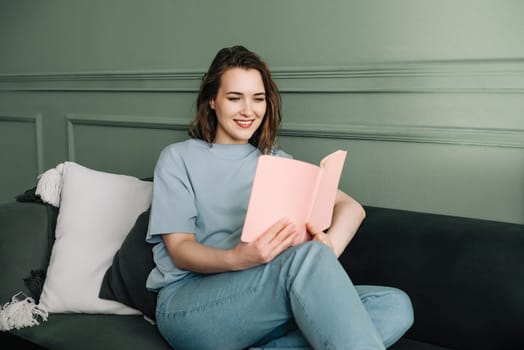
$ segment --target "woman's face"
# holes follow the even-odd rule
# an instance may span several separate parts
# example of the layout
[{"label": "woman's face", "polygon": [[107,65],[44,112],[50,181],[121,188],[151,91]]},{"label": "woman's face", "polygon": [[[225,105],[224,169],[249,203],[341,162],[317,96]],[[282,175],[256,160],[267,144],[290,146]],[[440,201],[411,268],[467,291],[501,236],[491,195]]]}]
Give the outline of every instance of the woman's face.
[{"label": "woman's face", "polygon": [[216,111],[217,123],[216,134],[214,143],[223,144],[246,144],[261,124],[266,112],[266,97],[264,85],[260,72],[254,69],[231,68],[225,71],[222,76],[220,86],[215,99],[210,101],[210,108]]}]

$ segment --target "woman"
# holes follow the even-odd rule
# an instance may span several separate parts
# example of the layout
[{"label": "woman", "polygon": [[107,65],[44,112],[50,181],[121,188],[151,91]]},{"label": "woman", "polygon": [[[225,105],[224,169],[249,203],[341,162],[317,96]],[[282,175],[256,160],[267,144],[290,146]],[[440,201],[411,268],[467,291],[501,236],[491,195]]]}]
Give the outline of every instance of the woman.
[{"label": "woman", "polygon": [[156,315],[158,330],[175,349],[222,349],[229,350],[250,348],[331,349],[384,349],[400,338],[412,324],[412,309],[408,296],[398,289],[374,286],[354,286],[337,259],[356,232],[365,215],[362,206],[342,191],[338,190],[331,228],[324,233],[308,224],[307,229],[314,239],[303,244],[291,246],[298,233],[294,224],[284,217],[268,229],[255,242],[247,243],[239,241],[258,158],[262,154],[291,157],[276,146],[276,135],[280,122],[280,95],[267,66],[256,54],[239,45],[218,52],[202,82],[197,100],[197,114],[190,128],[190,139],[167,146],[161,153],[155,168],[153,196],[149,229],[147,241],[155,244],[153,249],[156,266],[149,275],[147,288],[159,291]]}]

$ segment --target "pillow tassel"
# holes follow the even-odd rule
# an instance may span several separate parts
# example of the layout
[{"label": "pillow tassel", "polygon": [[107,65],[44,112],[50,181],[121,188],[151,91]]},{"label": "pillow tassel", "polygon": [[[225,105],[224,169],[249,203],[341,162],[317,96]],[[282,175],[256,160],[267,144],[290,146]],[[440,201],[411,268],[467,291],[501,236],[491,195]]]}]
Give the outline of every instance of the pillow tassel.
[{"label": "pillow tassel", "polygon": [[8,302],[0,307],[0,331],[8,331],[15,328],[18,329],[26,327],[31,327],[40,324],[39,318],[46,322],[49,314],[45,308],[35,303],[33,298],[25,296],[21,291],[12,297],[11,302]]},{"label": "pillow tassel", "polygon": [[145,315],[143,315],[143,319],[152,325],[156,325],[156,322],[152,319],[149,317]]},{"label": "pillow tassel", "polygon": [[59,207],[61,190],[62,190],[63,178],[63,171],[64,163],[60,163],[54,168],[48,170],[38,176],[38,182],[35,194],[39,195],[43,202],[48,203],[55,207]]}]

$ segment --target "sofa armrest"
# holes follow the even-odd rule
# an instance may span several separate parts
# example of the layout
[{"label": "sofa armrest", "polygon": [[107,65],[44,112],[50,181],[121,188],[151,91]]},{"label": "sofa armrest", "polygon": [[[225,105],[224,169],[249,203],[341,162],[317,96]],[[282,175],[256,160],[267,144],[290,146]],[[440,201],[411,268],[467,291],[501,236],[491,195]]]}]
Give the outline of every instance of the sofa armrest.
[{"label": "sofa armrest", "polygon": [[46,271],[54,238],[54,229],[56,225],[57,209],[46,204],[23,202],[0,204],[0,264],[3,268],[0,277],[0,303],[11,301],[11,297],[17,293],[22,292],[38,301],[39,295],[34,295],[33,291],[24,284],[24,279],[31,278],[31,271]]},{"label": "sofa armrest", "polygon": [[392,286],[404,290],[413,300],[415,323],[405,336],[413,339],[456,349],[524,349],[524,338],[521,333],[524,320],[524,225],[417,212],[371,207],[365,207],[367,216],[353,240],[339,259],[355,284],[375,284]]}]

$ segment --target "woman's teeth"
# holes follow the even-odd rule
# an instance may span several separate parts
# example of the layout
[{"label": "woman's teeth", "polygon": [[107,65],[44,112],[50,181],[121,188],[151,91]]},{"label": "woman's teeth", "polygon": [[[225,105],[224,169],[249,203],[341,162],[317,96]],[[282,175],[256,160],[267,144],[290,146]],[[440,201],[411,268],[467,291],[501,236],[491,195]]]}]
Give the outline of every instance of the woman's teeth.
[{"label": "woman's teeth", "polygon": [[253,120],[235,120],[236,124],[243,128],[247,128],[251,126],[253,124]]}]

